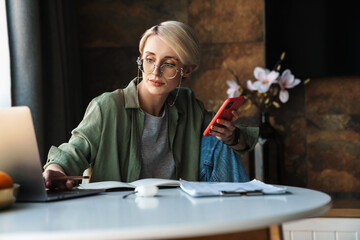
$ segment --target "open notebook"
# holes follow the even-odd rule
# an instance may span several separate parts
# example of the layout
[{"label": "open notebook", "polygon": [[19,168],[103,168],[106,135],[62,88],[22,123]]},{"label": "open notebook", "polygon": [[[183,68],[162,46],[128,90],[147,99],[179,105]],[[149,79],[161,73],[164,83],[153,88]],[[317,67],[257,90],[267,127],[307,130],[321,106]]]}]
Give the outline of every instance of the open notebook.
[{"label": "open notebook", "polygon": [[42,175],[42,168],[37,143],[32,119],[30,109],[27,107],[12,107],[10,108],[0,108],[0,170],[5,172],[11,176],[14,183],[20,184],[20,188],[18,194],[17,201],[49,201],[90,195],[102,192],[98,190],[82,191],[57,191],[51,190],[51,192],[47,192]]},{"label": "open notebook", "polygon": [[156,186],[160,188],[163,187],[176,187],[180,186],[180,181],[176,180],[165,179],[155,178],[144,178],[146,179],[142,179],[134,181],[129,183],[117,181],[105,181],[89,183],[81,184],[78,187],[78,189],[93,189],[112,190],[125,190],[134,189],[139,186]]},{"label": "open notebook", "polygon": [[287,189],[285,186],[276,186],[264,183],[255,179],[248,182],[199,182],[180,180],[176,180],[152,178],[142,179],[128,183],[117,181],[106,181],[82,184],[79,185],[78,189],[91,189],[114,190],[127,190],[134,189],[139,186],[153,185],[159,187],[180,187],[185,192],[191,196],[195,197],[212,196],[249,195],[278,194],[282,194],[286,193]]}]

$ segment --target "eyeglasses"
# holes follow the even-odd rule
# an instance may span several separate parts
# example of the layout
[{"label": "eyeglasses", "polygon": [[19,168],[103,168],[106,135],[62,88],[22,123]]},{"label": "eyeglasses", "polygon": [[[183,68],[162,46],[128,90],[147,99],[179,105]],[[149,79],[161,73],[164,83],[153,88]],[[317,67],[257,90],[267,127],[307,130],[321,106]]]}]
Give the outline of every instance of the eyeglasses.
[{"label": "eyeglasses", "polygon": [[147,59],[149,58],[142,59],[138,58],[137,61],[138,67],[143,73],[148,74],[153,73],[157,66],[160,70],[161,75],[167,79],[171,79],[175,78],[178,72],[180,71],[180,75],[183,76],[183,68],[179,69],[181,70],[176,69],[176,66],[173,64],[169,63],[165,63],[159,67],[152,59]]}]

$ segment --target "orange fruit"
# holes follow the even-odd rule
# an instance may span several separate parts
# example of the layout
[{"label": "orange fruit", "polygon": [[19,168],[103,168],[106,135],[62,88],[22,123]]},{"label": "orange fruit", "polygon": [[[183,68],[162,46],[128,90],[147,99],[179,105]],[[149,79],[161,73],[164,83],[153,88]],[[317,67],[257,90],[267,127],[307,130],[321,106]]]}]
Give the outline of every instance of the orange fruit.
[{"label": "orange fruit", "polygon": [[0,171],[0,189],[11,188],[13,187],[13,181],[11,177],[7,174],[4,172]]}]

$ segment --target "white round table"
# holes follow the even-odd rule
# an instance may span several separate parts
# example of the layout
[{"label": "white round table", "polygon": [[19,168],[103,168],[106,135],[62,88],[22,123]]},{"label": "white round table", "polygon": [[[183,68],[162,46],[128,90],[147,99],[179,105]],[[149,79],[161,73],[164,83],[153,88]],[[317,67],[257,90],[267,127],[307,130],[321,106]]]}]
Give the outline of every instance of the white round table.
[{"label": "white round table", "polygon": [[223,234],[259,229],[293,220],[317,216],[327,211],[331,205],[331,199],[327,194],[317,191],[294,187],[288,187],[289,193],[280,195],[214,197],[193,198],[178,188],[168,189],[161,189],[155,198],[140,198],[132,195],[125,199],[122,198],[128,191],[102,193],[98,195],[62,201],[43,203],[16,203],[9,209],[0,211],[0,239],[87,239],[143,239],[166,238],[181,238]]}]

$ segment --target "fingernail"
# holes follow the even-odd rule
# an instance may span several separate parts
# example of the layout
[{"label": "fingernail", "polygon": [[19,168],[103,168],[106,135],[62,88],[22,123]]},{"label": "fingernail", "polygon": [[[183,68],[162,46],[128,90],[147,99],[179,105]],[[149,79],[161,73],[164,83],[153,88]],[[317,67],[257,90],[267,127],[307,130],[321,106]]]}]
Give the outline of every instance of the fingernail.
[{"label": "fingernail", "polygon": [[216,122],[219,123],[222,121],[219,119],[217,119]]},{"label": "fingernail", "polygon": [[47,181],[46,183],[46,187],[49,188],[51,185],[50,181]]},{"label": "fingernail", "polygon": [[213,124],[211,127],[211,130],[215,129],[214,128]]}]

